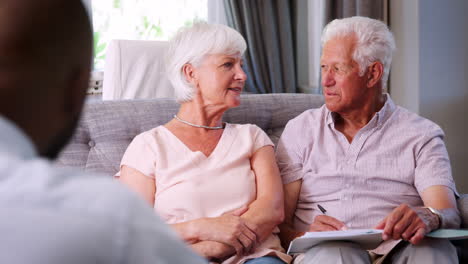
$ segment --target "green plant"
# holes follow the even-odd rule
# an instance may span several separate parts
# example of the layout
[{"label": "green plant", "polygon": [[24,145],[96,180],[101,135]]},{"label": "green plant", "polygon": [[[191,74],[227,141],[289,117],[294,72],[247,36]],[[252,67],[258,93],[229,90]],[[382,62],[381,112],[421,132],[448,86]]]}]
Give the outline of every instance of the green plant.
[{"label": "green plant", "polygon": [[163,31],[159,21],[158,20],[157,24],[151,21],[150,20],[147,16],[142,16],[142,21],[140,25],[136,26],[136,30],[138,34],[141,39],[156,39],[159,37],[163,36]]},{"label": "green plant", "polygon": [[119,9],[121,6],[121,0],[114,0],[113,5],[114,8]]},{"label": "green plant", "polygon": [[94,65],[103,65],[105,58],[105,51],[107,47],[107,43],[102,40],[100,32],[94,32],[93,37],[95,38],[93,39],[94,45]]}]

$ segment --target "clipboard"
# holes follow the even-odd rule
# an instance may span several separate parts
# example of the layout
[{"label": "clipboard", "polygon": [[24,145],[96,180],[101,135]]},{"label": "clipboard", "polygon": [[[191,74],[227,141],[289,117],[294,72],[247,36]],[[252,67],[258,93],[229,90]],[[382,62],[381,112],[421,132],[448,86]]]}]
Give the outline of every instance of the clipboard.
[{"label": "clipboard", "polygon": [[304,235],[293,240],[290,244],[287,252],[288,254],[303,253],[312,247],[323,242],[328,241],[348,241],[356,243],[360,245],[364,249],[373,249],[377,247],[382,241],[382,234],[383,230],[371,229],[354,229],[356,230],[336,231],[312,232],[308,232],[304,234]]}]

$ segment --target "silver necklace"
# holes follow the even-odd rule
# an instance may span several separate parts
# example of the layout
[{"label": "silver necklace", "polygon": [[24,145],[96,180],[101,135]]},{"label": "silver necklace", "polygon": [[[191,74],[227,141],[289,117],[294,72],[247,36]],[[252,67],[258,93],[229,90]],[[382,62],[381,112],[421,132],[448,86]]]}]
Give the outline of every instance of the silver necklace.
[{"label": "silver necklace", "polygon": [[207,126],[194,124],[187,121],[181,119],[176,115],[174,115],[174,118],[178,121],[191,126],[199,128],[212,129],[212,130],[223,129],[224,127],[223,125],[219,126],[211,127],[213,126]]}]

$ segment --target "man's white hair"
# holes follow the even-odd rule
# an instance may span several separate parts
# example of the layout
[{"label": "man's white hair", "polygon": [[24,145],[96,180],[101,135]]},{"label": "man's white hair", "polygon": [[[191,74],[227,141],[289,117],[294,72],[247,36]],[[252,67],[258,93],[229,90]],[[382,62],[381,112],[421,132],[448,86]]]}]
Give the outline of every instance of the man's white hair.
[{"label": "man's white hair", "polygon": [[393,54],[395,50],[395,42],[393,34],[383,22],[373,19],[365,17],[356,16],[342,19],[336,19],[330,22],[323,30],[321,41],[323,47],[327,41],[337,37],[356,36],[356,44],[352,58],[359,66],[359,75],[363,76],[367,68],[372,62],[379,61],[383,64],[384,70],[382,81],[383,88],[385,89],[390,70]]},{"label": "man's white hair", "polygon": [[168,50],[166,54],[166,61],[168,77],[175,90],[175,98],[180,103],[190,101],[194,95],[194,88],[187,80],[182,69],[185,64],[190,64],[198,68],[205,56],[215,54],[221,54],[234,55],[239,53],[242,56],[246,49],[246,42],[239,32],[227,26],[218,24],[209,24],[205,22],[196,22],[191,26],[180,29],[176,35],[170,40]]}]

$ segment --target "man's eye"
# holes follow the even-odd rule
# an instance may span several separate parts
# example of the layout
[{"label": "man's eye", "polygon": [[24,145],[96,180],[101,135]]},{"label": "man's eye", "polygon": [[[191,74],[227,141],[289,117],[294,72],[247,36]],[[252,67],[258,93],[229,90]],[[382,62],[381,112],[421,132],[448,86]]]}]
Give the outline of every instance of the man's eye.
[{"label": "man's eye", "polygon": [[344,66],[336,66],[335,68],[335,72],[339,74],[345,74],[347,72],[347,68]]}]

